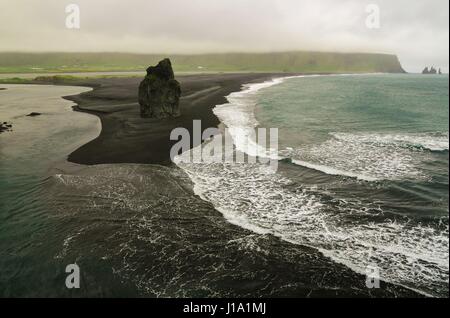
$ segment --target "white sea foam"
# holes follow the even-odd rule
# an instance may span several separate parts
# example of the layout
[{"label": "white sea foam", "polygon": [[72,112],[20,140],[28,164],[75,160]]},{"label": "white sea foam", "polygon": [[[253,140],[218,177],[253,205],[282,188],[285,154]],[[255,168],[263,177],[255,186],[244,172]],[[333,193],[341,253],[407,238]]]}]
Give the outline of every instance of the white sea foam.
[{"label": "white sea foam", "polygon": [[[258,144],[255,139],[255,129],[259,124],[254,114],[257,101],[256,98],[258,92],[269,87],[280,84],[287,80],[295,78],[334,76],[359,76],[368,74],[333,74],[331,75],[306,75],[290,76],[277,78],[261,83],[246,84],[241,91],[231,93],[227,97],[228,103],[221,105],[217,105],[213,110],[214,114],[219,118],[222,123],[226,125],[235,145],[236,149],[251,156],[262,156],[279,160],[284,158],[271,149],[265,149]],[[338,171],[343,175],[362,178],[368,180],[374,180],[377,178],[361,174],[357,174],[336,168],[328,167],[319,164],[307,163],[305,161],[297,160],[298,163],[303,161],[303,165],[311,167],[315,166],[316,168],[321,167],[320,171],[334,171],[332,175]]]},{"label": "white sea foam", "polygon": [[227,104],[216,106],[213,111],[216,116],[224,123],[227,125],[230,134],[237,149],[248,154],[255,156],[259,153],[261,153],[256,142],[252,137],[255,133],[255,129],[258,124],[253,111],[254,104],[252,104],[251,96],[261,89],[267,87],[274,85],[279,81],[275,81],[251,85],[249,85],[241,92],[235,92],[230,94],[227,98],[230,103]]},{"label": "white sea foam", "polygon": [[[254,111],[256,104],[255,95],[261,90],[281,83],[288,79],[305,77],[304,75],[277,78],[261,83],[243,85],[243,91],[233,92],[227,96],[228,103],[216,106],[213,110],[214,114],[228,127],[228,131],[232,138],[236,149],[251,156],[264,156],[273,159],[280,159],[279,155],[269,149],[264,149],[255,141],[255,129],[259,124],[254,115]],[[318,75],[310,75],[313,76],[320,76]]]},{"label": "white sea foam", "polygon": [[311,169],[323,172],[329,175],[336,175],[345,176],[367,181],[375,181],[378,179],[377,178],[370,176],[364,174],[354,173],[350,171],[340,170],[329,166],[311,163],[305,161],[293,159],[292,162],[293,163],[297,165],[305,167]]},{"label": "white sea foam", "polygon": [[286,155],[293,158],[292,163],[333,175],[342,175],[369,181],[382,180],[417,179],[425,179],[429,178],[421,169],[422,163],[428,159],[428,154],[423,150],[441,151],[448,150],[448,133],[394,134],[366,133],[365,134],[333,133],[324,143],[304,146],[287,152]]},{"label": "white sea foam", "polygon": [[292,182],[278,174],[268,173],[265,166],[258,164],[204,164],[184,163],[180,165],[189,174],[195,185],[194,191],[205,200],[213,203],[229,222],[260,234],[270,233],[292,243],[309,246],[317,249],[335,261],[343,264],[359,273],[365,274],[366,265],[375,264],[380,268],[382,279],[412,288],[417,288],[427,294],[440,293],[448,277],[448,226],[438,229],[405,221],[393,221],[387,217],[377,220],[384,212],[377,206],[359,202],[349,202],[337,199],[330,201],[320,189],[305,187],[292,187]]},{"label": "white sea foam", "polygon": [[[270,233],[292,243],[309,246],[317,249],[335,261],[343,264],[355,271],[364,274],[367,266],[374,264],[380,268],[382,279],[419,291],[426,295],[442,295],[448,287],[449,259],[448,218],[437,228],[406,221],[397,221],[383,216],[385,212],[376,205],[365,202],[352,202],[339,198],[328,191],[295,185],[289,179],[268,171],[266,166],[258,164],[194,163],[182,160],[175,162],[186,171],[194,183],[194,192],[215,206],[229,222],[261,234]],[[342,175],[372,181],[379,179],[394,179],[408,177],[420,177],[422,172],[417,169],[417,156],[401,142],[404,138],[395,138],[377,135],[356,136],[349,134],[333,134],[330,139],[322,144],[303,149],[286,148],[295,163],[330,174]],[[255,93],[264,88],[280,83],[284,80],[278,79],[267,83],[247,85],[244,90],[228,96],[229,104],[217,106],[214,112],[225,125],[229,127],[238,151],[249,152],[247,145],[239,144],[258,124],[254,116]],[[419,144],[430,150],[445,148],[445,142],[424,139]]]},{"label": "white sea foam", "polygon": [[331,134],[337,139],[350,142],[355,142],[368,144],[382,146],[395,146],[405,148],[415,148],[436,151],[442,151],[449,150],[449,136],[448,132],[443,133],[422,133],[400,134],[383,134],[375,133],[357,134],[339,133]]}]

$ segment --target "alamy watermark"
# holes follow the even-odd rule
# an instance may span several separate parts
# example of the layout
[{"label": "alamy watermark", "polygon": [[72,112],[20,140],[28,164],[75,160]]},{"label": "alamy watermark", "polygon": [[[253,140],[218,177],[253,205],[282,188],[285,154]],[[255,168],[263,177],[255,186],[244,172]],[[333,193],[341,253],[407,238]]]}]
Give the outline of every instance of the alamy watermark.
[{"label": "alamy watermark", "polygon": [[225,163],[229,164],[252,163],[257,163],[269,165],[275,172],[278,167],[278,128],[272,128],[269,129],[263,128],[250,129],[246,128],[225,128],[222,132],[217,128],[208,128],[202,131],[201,120],[193,120],[192,136],[188,129],[179,127],[172,130],[169,140],[178,141],[171,147],[170,156],[173,162],[194,163]]},{"label": "alamy watermark", "polygon": [[365,24],[368,29],[380,29],[381,27],[381,21],[380,8],[378,4],[372,4],[374,3],[366,5],[366,9],[367,17],[366,16]]},{"label": "alamy watermark", "polygon": [[80,287],[80,269],[78,265],[76,264],[70,264],[66,266],[65,272],[69,274],[66,278],[65,283],[66,287],[69,289],[79,289]]},{"label": "alamy watermark", "polygon": [[71,29],[80,29],[80,21],[81,23],[80,16],[80,9],[79,5],[75,4],[70,4],[65,7],[65,11],[66,15],[65,24],[66,28]]},{"label": "alamy watermark", "polygon": [[370,289],[379,289],[380,287],[380,270],[378,266],[374,264],[371,264],[366,267],[366,287]]}]

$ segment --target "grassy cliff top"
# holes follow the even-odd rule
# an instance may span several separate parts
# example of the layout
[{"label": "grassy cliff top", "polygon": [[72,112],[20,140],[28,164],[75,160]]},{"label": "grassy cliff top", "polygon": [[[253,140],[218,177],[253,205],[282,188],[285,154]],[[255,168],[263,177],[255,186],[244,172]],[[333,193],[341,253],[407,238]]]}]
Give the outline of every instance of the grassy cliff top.
[{"label": "grassy cliff top", "polygon": [[337,73],[388,72],[395,73],[404,72],[396,55],[364,53],[338,53],[316,52],[280,52],[278,53],[237,53],[215,54],[181,55],[146,54],[116,53],[0,53],[0,73],[89,72],[114,71],[143,71],[150,65],[154,65],[163,58],[169,57],[172,61],[175,72],[278,72],[313,73]]}]

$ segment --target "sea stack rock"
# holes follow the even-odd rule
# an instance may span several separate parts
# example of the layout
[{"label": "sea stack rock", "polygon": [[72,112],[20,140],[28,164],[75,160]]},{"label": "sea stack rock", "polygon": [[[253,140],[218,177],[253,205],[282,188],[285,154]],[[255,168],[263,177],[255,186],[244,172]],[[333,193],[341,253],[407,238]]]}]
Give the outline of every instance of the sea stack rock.
[{"label": "sea stack rock", "polygon": [[425,67],[425,68],[422,72],[422,74],[442,74],[441,69],[437,70],[436,68],[432,66],[433,67],[427,68],[429,67]]},{"label": "sea stack rock", "polygon": [[140,83],[139,90],[139,100],[141,117],[146,118],[150,117],[155,118],[175,117],[180,116],[179,101],[181,94],[181,90],[179,82],[175,80],[171,62],[167,57],[155,66],[150,66],[147,70],[147,74],[143,81]]}]

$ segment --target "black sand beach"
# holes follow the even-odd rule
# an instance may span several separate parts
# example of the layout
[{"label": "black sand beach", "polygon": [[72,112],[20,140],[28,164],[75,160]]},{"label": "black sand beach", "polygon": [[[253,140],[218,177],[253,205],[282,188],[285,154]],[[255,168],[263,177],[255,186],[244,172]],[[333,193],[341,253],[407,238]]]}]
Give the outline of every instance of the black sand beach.
[{"label": "black sand beach", "polygon": [[180,103],[181,117],[174,119],[163,119],[141,118],[137,101],[137,95],[140,78],[119,78],[87,80],[76,84],[94,87],[94,91],[75,96],[65,97],[79,104],[76,110],[95,114],[101,118],[102,126],[102,131],[99,137],[70,154],[69,161],[81,164],[121,163],[137,163],[170,165],[170,150],[175,141],[170,141],[170,132],[177,127],[183,127],[189,130],[191,137],[193,120],[201,120],[202,128],[217,127],[219,121],[211,110],[217,105],[227,103],[225,96],[234,91],[240,91],[242,84],[265,81],[274,77],[287,76],[286,74],[256,74],[226,74],[177,76],[182,88],[182,95]]},{"label": "black sand beach", "polygon": [[[65,98],[77,102],[76,110],[91,113],[100,117],[102,124],[101,135],[70,154],[69,161],[79,164],[75,169],[58,169],[58,177],[48,178],[46,184],[46,200],[60,223],[57,227],[59,235],[48,233],[46,237],[59,245],[64,238],[64,248],[58,261],[64,264],[75,259],[84,268],[85,288],[74,294],[63,290],[54,290],[55,296],[76,296],[212,297],[419,297],[416,293],[403,287],[383,282],[380,289],[366,288],[366,277],[326,257],[315,249],[287,242],[271,234],[258,234],[228,222],[214,206],[194,194],[192,182],[186,173],[171,163],[169,153],[171,145],[169,138],[171,130],[176,127],[184,127],[192,132],[192,120],[202,119],[202,128],[215,127],[220,123],[211,110],[215,105],[226,103],[225,96],[240,89],[243,84],[268,80],[281,74],[218,74],[206,75],[178,76],[183,92],[181,103],[182,116],[176,119],[140,119],[137,101],[137,88],[141,78],[86,79],[70,84],[94,87],[92,91]],[[98,274],[98,266],[105,270]]]}]

